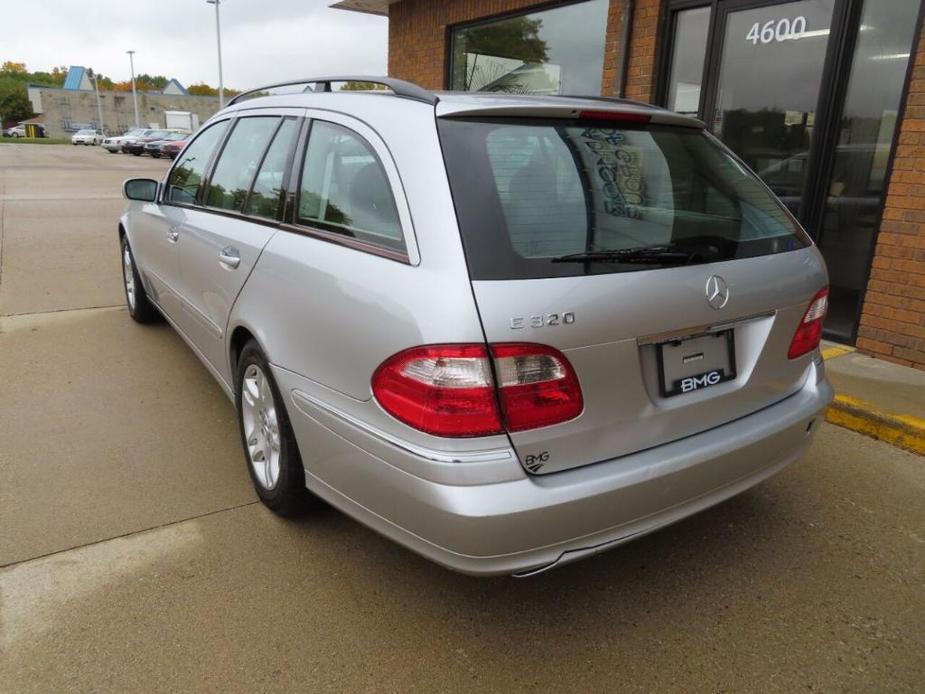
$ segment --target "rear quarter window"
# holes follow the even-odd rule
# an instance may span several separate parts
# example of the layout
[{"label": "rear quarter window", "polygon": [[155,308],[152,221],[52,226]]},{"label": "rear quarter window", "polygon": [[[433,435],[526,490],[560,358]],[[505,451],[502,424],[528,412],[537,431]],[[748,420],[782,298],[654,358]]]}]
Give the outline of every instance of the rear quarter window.
[{"label": "rear quarter window", "polygon": [[401,225],[389,179],[378,157],[370,144],[359,134],[345,127],[325,121],[313,120],[303,162],[297,208],[297,223],[336,232],[394,250],[405,251],[405,245]]}]

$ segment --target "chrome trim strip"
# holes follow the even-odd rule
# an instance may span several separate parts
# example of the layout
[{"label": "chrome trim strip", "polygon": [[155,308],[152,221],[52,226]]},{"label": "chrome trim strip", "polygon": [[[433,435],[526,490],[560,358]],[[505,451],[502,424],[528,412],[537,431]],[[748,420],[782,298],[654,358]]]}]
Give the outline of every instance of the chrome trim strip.
[{"label": "chrome trim strip", "polygon": [[776,316],[777,310],[768,311],[718,323],[705,324],[674,331],[669,331],[637,338],[637,345],[658,344],[683,339],[702,334],[717,332],[731,328],[750,322]]},{"label": "chrome trim strip", "polygon": [[362,430],[368,434],[419,457],[439,463],[517,462],[516,456],[511,448],[495,449],[484,451],[450,453],[436,450],[405,441],[349,414],[298,389],[292,389],[291,394],[297,407],[306,415],[313,416],[302,407],[308,405],[316,407]]}]

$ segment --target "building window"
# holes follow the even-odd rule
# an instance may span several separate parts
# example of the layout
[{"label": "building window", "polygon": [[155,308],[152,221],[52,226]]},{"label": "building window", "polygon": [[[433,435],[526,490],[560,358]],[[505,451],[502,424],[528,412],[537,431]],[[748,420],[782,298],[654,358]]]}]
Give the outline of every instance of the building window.
[{"label": "building window", "polygon": [[678,11],[675,16],[674,41],[670,71],[667,106],[670,110],[695,116],[699,113],[702,81],[711,11],[710,6]]},{"label": "building window", "polygon": [[564,6],[458,27],[451,30],[450,88],[456,90],[519,93],[600,95],[601,91],[609,0],[588,0]]}]

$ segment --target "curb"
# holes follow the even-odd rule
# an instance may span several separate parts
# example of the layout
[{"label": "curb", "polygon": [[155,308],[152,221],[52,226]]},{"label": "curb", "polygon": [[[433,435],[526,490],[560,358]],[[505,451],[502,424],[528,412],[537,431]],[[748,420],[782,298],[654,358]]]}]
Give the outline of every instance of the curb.
[{"label": "curb", "polygon": [[[825,416],[826,421],[920,455],[925,455],[925,419],[907,415],[900,415],[884,412],[871,403],[848,395],[838,393],[827,410]],[[825,361],[854,352],[856,348],[840,345],[834,345],[821,351]]]},{"label": "curb", "polygon": [[843,394],[836,394],[835,399],[826,412],[826,421],[921,455],[925,455],[925,420],[910,416],[888,414],[877,410],[872,404]]}]

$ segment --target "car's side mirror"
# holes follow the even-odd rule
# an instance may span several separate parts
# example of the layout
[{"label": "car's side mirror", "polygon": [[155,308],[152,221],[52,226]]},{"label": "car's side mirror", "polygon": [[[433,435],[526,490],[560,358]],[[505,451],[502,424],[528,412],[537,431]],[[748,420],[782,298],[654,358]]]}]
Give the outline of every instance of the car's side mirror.
[{"label": "car's side mirror", "polygon": [[159,183],[154,179],[142,178],[133,178],[125,181],[123,185],[123,194],[126,199],[130,200],[146,202],[153,202],[156,200]]}]

